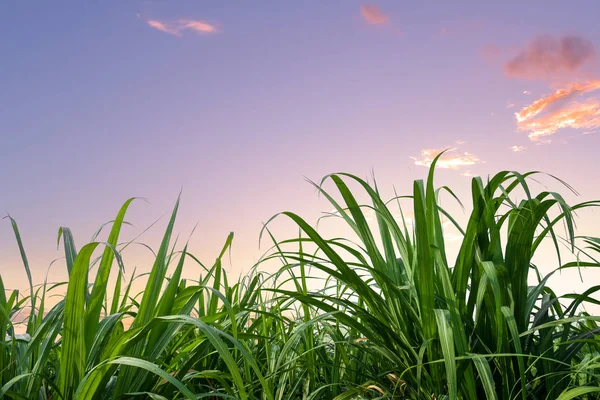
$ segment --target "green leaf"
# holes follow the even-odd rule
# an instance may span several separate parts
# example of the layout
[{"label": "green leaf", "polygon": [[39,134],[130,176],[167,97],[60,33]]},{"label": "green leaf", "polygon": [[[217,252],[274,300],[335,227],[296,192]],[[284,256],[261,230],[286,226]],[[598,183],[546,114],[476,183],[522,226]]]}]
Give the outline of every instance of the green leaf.
[{"label": "green leaf", "polygon": [[64,398],[70,398],[84,375],[87,356],[85,341],[85,331],[86,327],[84,323],[86,286],[87,276],[91,256],[99,243],[93,242],[84,246],[76,257],[70,277],[65,299],[64,318],[64,326],[62,336],[62,346],[60,356],[59,386]]}]

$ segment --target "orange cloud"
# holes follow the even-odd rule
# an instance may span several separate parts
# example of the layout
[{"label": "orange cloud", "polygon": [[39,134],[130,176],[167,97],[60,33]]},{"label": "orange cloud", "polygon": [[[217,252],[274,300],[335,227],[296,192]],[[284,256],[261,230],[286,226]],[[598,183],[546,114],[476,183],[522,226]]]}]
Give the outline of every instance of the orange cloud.
[{"label": "orange cloud", "polygon": [[528,105],[515,114],[519,130],[528,131],[530,140],[536,141],[544,137],[549,136],[564,128],[587,129],[592,129],[600,126],[600,102],[592,97],[578,100],[587,93],[600,89],[600,80],[579,84],[574,84],[566,89],[561,89]]},{"label": "orange cloud", "polygon": [[572,73],[577,71],[585,64],[595,58],[595,50],[591,41],[581,36],[575,35],[568,35],[557,38],[546,35],[534,38],[525,49],[521,50],[517,55],[505,64],[504,69],[506,76],[510,77],[530,79],[547,78],[562,73]]},{"label": "orange cloud", "polygon": [[375,5],[371,5],[367,4],[368,5],[362,5],[360,10],[362,18],[368,23],[374,25],[382,25],[388,23],[389,17],[382,12],[379,7]]},{"label": "orange cloud", "polygon": [[520,152],[526,149],[525,148],[524,146],[520,146],[514,145],[516,146],[512,146],[511,149],[514,152]]},{"label": "orange cloud", "polygon": [[202,21],[189,19],[183,18],[185,19],[179,19],[174,21],[164,22],[156,20],[147,20],[147,24],[151,27],[160,31],[176,36],[181,37],[183,31],[188,30],[194,31],[198,33],[213,33],[217,31],[215,26]]},{"label": "orange cloud", "polygon": [[583,103],[575,103],[555,113],[550,114],[532,121],[527,121],[520,123],[519,129],[529,131],[529,138],[534,141],[540,138],[551,135],[560,129],[569,127],[577,129],[586,128],[586,129],[600,127],[600,103],[594,99]]},{"label": "orange cloud", "polygon": [[578,95],[600,89],[600,80],[583,83],[577,83],[572,85],[567,89],[560,89],[549,95],[536,101],[530,105],[525,107],[519,112],[515,113],[518,122],[520,122],[533,118],[552,105],[553,105],[562,100],[567,100]]},{"label": "orange cloud", "polygon": [[[476,164],[480,162],[480,159],[472,154],[465,152],[462,154],[458,153],[454,148],[445,152],[438,160],[436,164],[437,168],[455,169]],[[436,156],[446,149],[422,149],[420,158],[410,157],[415,161],[415,165],[422,166],[430,166]]]}]

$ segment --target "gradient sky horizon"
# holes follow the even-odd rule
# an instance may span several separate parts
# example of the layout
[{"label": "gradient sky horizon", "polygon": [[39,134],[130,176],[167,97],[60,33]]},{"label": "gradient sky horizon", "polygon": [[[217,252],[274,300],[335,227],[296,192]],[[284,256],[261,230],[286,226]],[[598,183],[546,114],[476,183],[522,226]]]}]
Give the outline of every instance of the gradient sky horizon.
[{"label": "gradient sky horizon", "polygon": [[[561,1],[499,2],[327,1],[295,2],[183,1],[5,2],[0,6],[1,29],[0,156],[0,213],[9,213],[19,224],[36,283],[42,282],[52,261],[63,256],[55,243],[59,226],[72,227],[78,247],[86,243],[101,224],[111,220],[127,197],[140,196],[149,202],[134,202],[127,219],[136,225],[124,231],[130,238],[170,211],[181,189],[182,203],[176,230],[184,241],[198,222],[191,244],[192,251],[208,263],[214,259],[230,231],[236,232],[231,270],[236,274],[247,270],[266,248],[257,246],[262,223],[279,211],[295,211],[314,224],[321,212],[332,209],[303,178],[318,180],[328,173],[343,171],[367,177],[373,170],[385,194],[410,193],[413,180],[425,178],[427,164],[440,149],[450,148],[437,175],[437,184],[455,187],[468,208],[470,175],[486,176],[501,170],[540,170],[562,178],[579,191],[581,200],[600,199],[600,173],[594,162],[600,145],[600,74],[598,60],[600,3],[592,0],[570,4]],[[5,218],[0,228],[0,268],[6,287],[25,287],[25,276],[10,225]],[[590,210],[579,224],[581,232],[598,235],[599,215]],[[166,221],[164,217],[141,240],[157,247]],[[63,280],[67,273],[60,261],[48,279]],[[127,266],[150,269],[138,256]],[[295,234],[294,227],[282,223],[282,236]],[[556,183],[548,183],[552,190],[566,191]]]}]

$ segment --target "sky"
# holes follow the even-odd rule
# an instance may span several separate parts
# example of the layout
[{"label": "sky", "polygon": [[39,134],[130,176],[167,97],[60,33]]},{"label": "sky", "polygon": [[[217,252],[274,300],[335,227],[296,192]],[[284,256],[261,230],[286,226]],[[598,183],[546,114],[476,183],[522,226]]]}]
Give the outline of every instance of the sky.
[{"label": "sky", "polygon": [[[413,179],[425,179],[428,164],[441,149],[451,149],[441,160],[436,183],[451,185],[468,207],[471,175],[486,176],[502,170],[539,170],[562,177],[581,194],[577,201],[600,199],[600,175],[595,158],[600,148],[600,71],[598,60],[600,3],[595,0],[506,2],[361,1],[116,1],[6,2],[0,3],[0,183],[0,214],[10,214],[19,224],[35,281],[66,279],[64,261],[49,265],[63,254],[56,246],[58,228],[71,227],[78,247],[86,243],[103,223],[110,221],[127,198],[142,197],[131,208],[123,237],[132,238],[158,220],[139,240],[157,248],[169,214],[180,191],[182,203],[176,230],[185,242],[197,223],[189,248],[202,260],[213,261],[230,231],[236,232],[229,270],[236,275],[247,270],[267,248],[257,240],[263,222],[282,210],[295,211],[312,223],[331,208],[306,181],[344,170],[367,178],[373,171],[385,194],[410,194]],[[25,288],[26,280],[9,222],[0,223],[0,272],[7,288]],[[126,260],[126,269],[149,270],[148,253],[139,245]],[[590,210],[578,220],[580,232],[598,235],[599,215]],[[295,234],[294,226],[281,220],[276,227],[281,238]],[[549,188],[565,192],[558,183],[547,180]],[[564,291],[577,284],[562,279]],[[337,228],[332,225],[324,231],[334,236]]]}]

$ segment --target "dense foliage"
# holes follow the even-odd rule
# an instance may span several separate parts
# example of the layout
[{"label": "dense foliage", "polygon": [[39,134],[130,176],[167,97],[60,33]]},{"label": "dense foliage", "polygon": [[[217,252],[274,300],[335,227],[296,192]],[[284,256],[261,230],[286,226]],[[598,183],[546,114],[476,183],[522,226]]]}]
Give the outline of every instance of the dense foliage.
[{"label": "dense foliage", "polygon": [[[5,289],[0,277],[0,399],[187,399],[207,398],[279,400],[288,399],[557,399],[600,398],[599,318],[583,312],[585,304],[599,304],[595,296],[600,286],[591,286],[585,293],[557,296],[547,283],[552,273],[541,277],[531,259],[544,241],[554,244],[558,258],[564,243],[575,256],[556,270],[600,266],[593,256],[600,254],[600,238],[575,236],[573,213],[579,209],[598,206],[598,201],[568,206],[558,193],[544,192],[532,195],[527,182],[534,173],[500,172],[486,182],[472,178],[472,212],[464,229],[439,205],[438,195],[455,196],[449,188],[434,188],[432,167],[426,182],[415,181],[413,195],[384,202],[375,186],[349,174],[331,174],[322,182],[334,182],[336,195],[316,185],[359,240],[324,238],[300,216],[285,212],[276,218],[290,218],[303,232],[298,238],[276,241],[267,224],[262,235],[273,240],[273,248],[261,262],[280,260],[284,264],[276,274],[259,273],[261,264],[237,282],[229,282],[220,262],[232,242],[231,235],[212,267],[205,267],[185,248],[175,252],[171,238],[177,213],[176,204],[142,294],[131,294],[133,275],[125,280],[119,237],[131,199],[123,205],[105,242],[91,242],[77,249],[69,228],[58,231],[69,275],[68,283],[34,286],[17,223],[10,219],[29,281],[29,296]],[[453,264],[448,259],[442,221],[453,223],[461,234],[462,244]],[[412,201],[411,224],[391,211],[401,201]],[[204,271],[197,281],[182,280],[182,269],[193,262]],[[15,315],[26,315],[26,334],[15,334]],[[360,204],[348,184],[357,185],[370,204]],[[49,295],[63,293],[60,301],[50,309],[46,306]],[[319,288],[310,279],[314,274],[326,277]],[[510,199],[519,191],[524,199],[516,204]],[[97,247],[104,251],[98,259],[93,258]],[[367,222],[367,213],[375,216],[375,222]],[[117,284],[108,285],[111,273]]]}]

